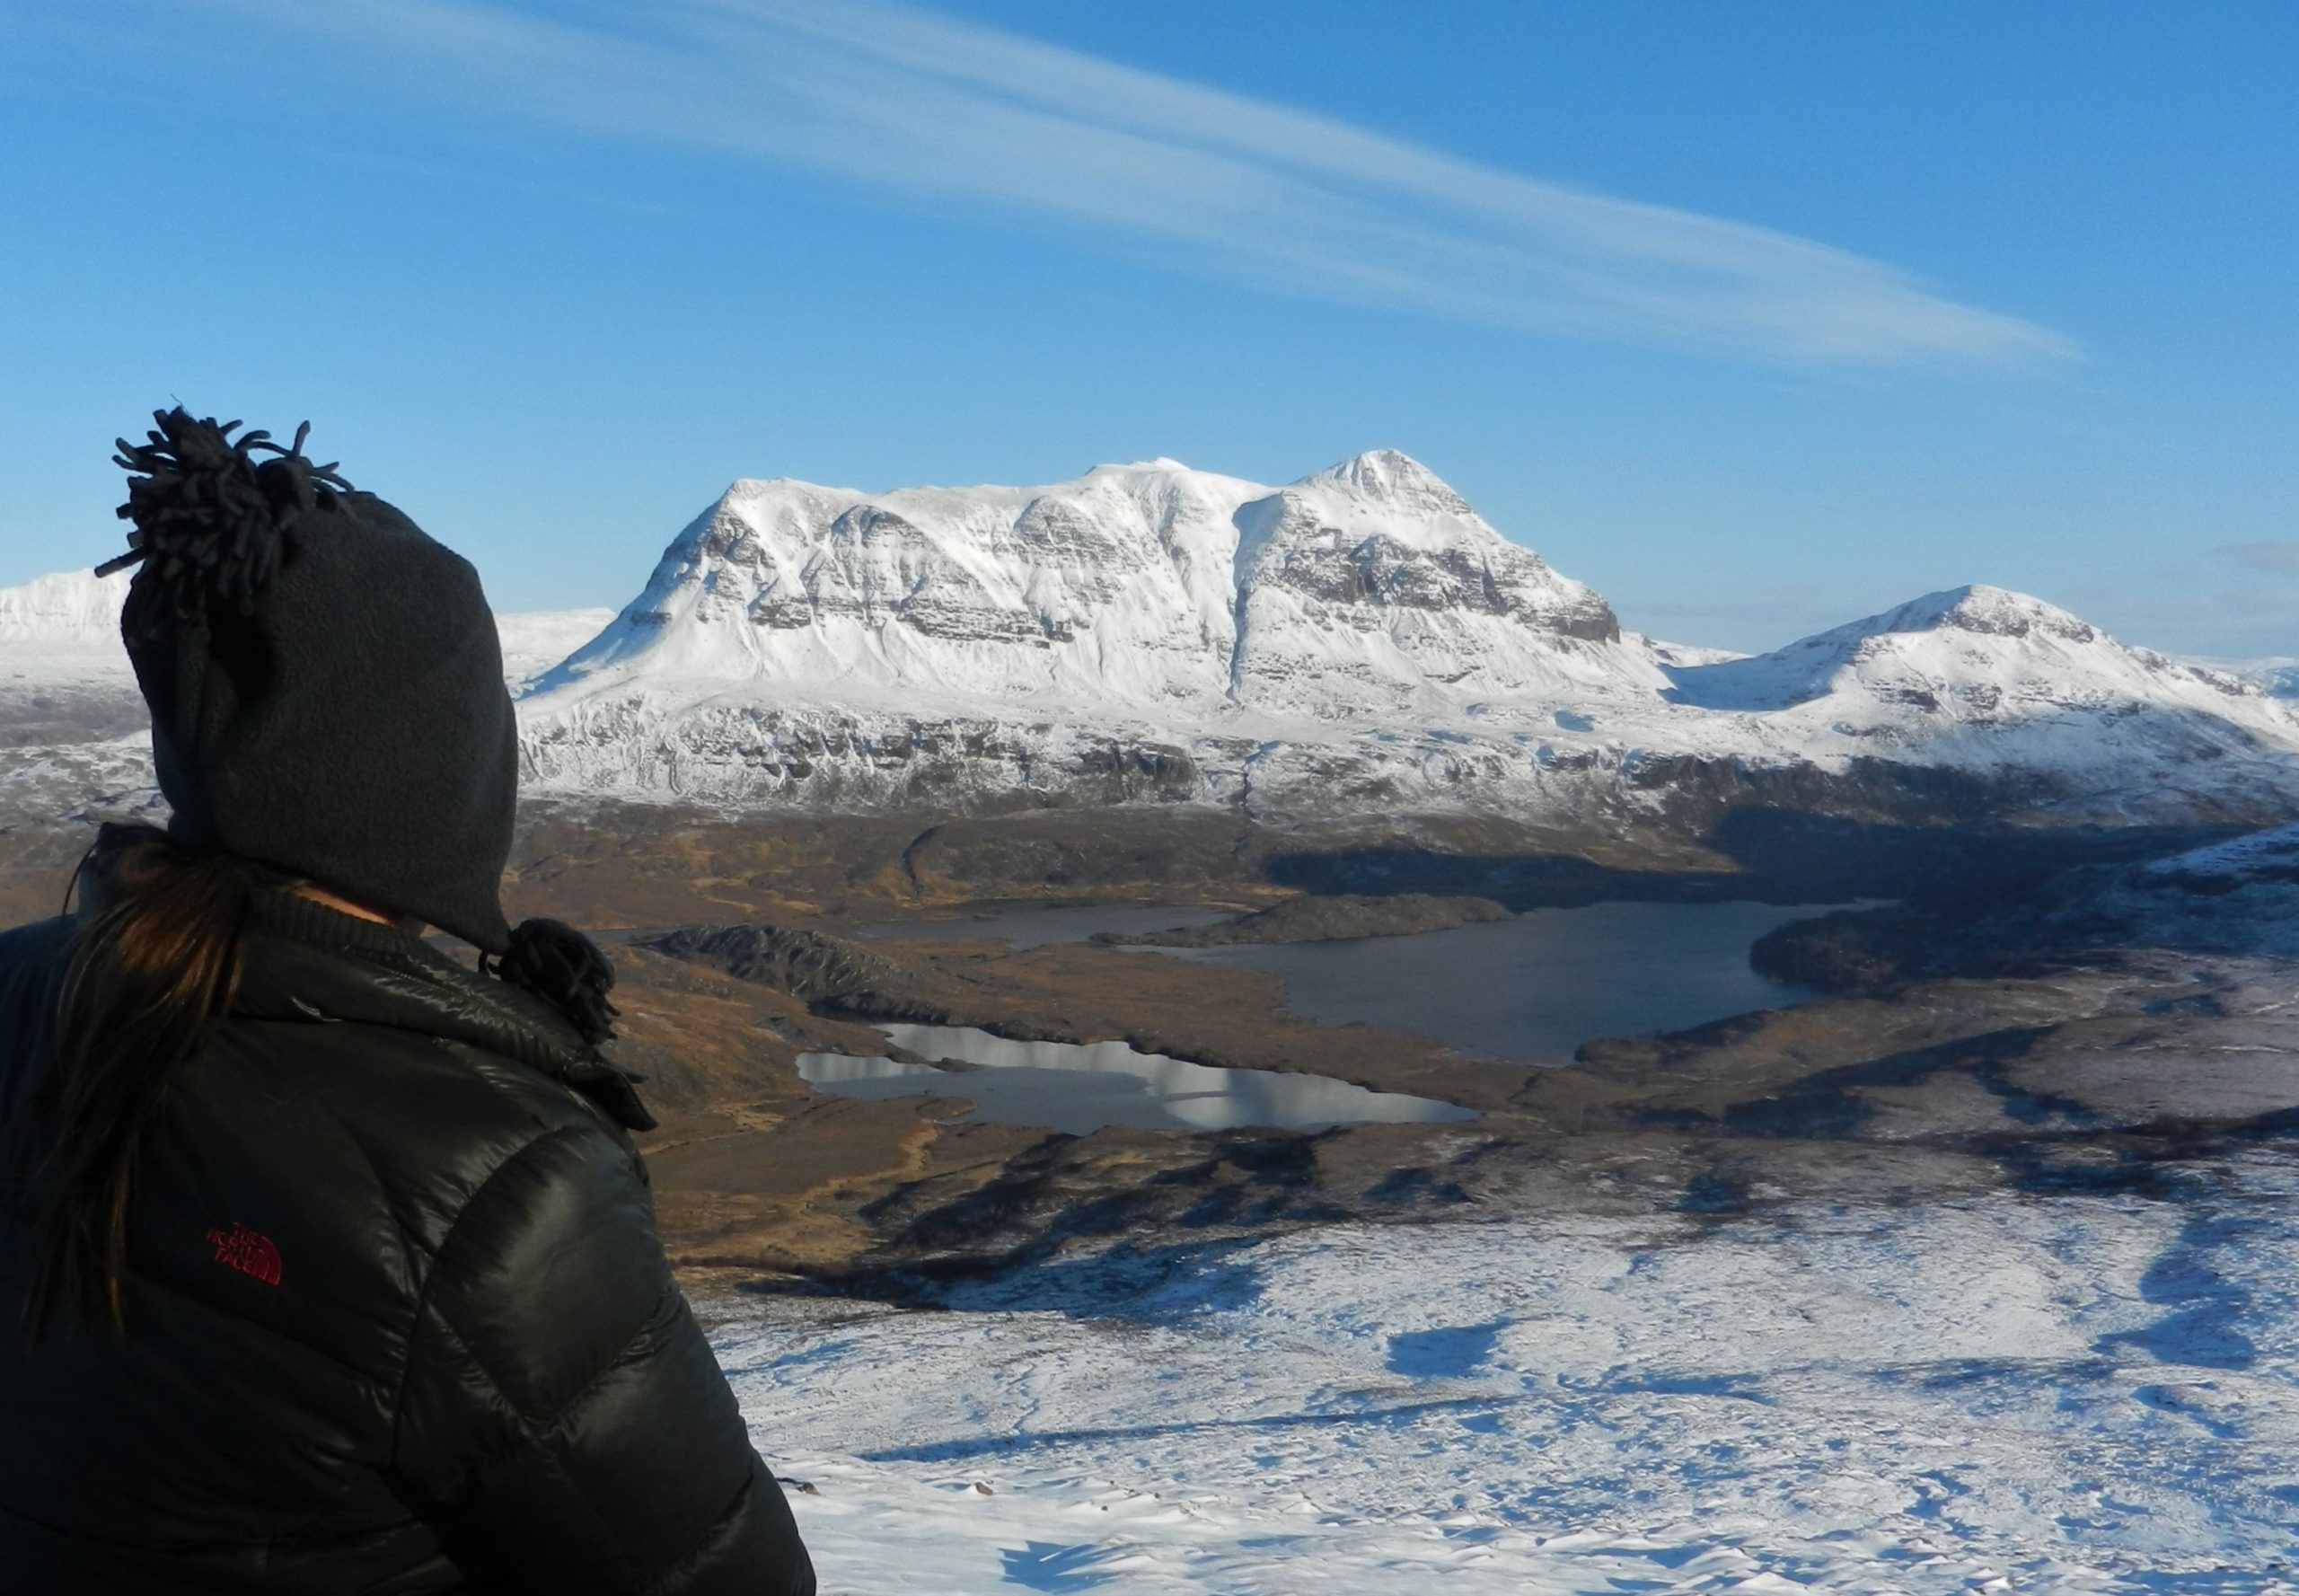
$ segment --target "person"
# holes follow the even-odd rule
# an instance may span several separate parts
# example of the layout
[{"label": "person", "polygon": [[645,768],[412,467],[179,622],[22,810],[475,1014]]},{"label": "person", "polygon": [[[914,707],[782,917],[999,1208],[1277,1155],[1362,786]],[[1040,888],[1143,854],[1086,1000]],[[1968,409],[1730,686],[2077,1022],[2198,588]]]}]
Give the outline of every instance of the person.
[{"label": "person", "polygon": [[[652,1126],[630,1076],[607,1062],[612,966],[586,938],[547,920],[508,928],[498,895],[511,841],[518,752],[493,621],[473,569],[392,507],[290,447],[174,409],[122,453],[134,562],[121,630],[147,706],[166,826],[107,824],[78,872],[73,912],[0,934],[0,1592],[804,1593],[815,1580],[791,1513],[666,1263],[632,1131]],[[480,950],[472,968],[426,939],[430,927]]]}]

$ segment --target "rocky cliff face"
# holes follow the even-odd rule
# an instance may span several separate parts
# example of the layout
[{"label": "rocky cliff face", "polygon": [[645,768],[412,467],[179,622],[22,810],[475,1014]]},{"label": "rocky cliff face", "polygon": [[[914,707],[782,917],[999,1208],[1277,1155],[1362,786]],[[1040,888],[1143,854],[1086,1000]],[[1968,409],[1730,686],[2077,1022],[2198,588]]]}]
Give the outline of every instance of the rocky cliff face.
[{"label": "rocky cliff face", "polygon": [[1384,450],[1361,456],[1240,507],[1236,515],[1238,634],[1229,693],[1236,703],[1342,721],[1425,717],[1493,697],[1648,692],[1660,684],[1649,655],[1625,646],[1612,609],[1589,587],[1556,574],[1532,551],[1502,538],[1455,492],[1412,459]]}]

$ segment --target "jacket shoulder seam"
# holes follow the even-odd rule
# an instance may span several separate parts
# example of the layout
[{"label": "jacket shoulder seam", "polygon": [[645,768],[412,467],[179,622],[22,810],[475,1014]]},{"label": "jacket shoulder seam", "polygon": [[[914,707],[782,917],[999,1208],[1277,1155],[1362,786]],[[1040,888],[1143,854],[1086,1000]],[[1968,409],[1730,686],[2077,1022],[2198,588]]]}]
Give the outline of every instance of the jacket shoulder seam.
[{"label": "jacket shoulder seam", "polygon": [[464,1197],[436,1247],[420,1250],[428,1252],[422,1280],[416,1292],[409,1321],[410,1340],[392,1398],[392,1455],[396,1458],[400,1449],[407,1389],[412,1378],[417,1343],[439,1274],[439,1262],[451,1245],[464,1219],[493,1185],[515,1166],[524,1163],[547,1142],[588,1133],[592,1128],[578,1123],[548,1126],[505,1156]]}]

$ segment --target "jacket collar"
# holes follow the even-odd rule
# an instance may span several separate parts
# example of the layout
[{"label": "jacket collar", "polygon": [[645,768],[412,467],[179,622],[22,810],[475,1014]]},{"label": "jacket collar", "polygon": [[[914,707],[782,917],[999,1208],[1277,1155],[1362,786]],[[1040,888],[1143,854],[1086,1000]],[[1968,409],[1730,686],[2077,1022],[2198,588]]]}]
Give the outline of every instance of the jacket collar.
[{"label": "jacket collar", "polygon": [[402,1028],[470,1045],[514,1059],[588,1096],[626,1128],[644,1130],[655,1126],[631,1084],[643,1078],[609,1063],[554,1009],[533,994],[465,966],[395,926],[366,921],[286,892],[259,893],[250,913],[241,987],[232,1011],[251,1018],[350,1021]]}]

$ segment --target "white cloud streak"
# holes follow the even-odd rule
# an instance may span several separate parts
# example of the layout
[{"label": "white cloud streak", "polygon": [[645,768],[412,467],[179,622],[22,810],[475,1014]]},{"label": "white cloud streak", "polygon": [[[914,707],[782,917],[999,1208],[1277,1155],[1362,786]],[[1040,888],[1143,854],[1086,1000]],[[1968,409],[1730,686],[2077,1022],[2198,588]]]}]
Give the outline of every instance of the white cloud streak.
[{"label": "white cloud streak", "polygon": [[2220,545],[2215,551],[2254,569],[2290,575],[2299,575],[2299,540],[2273,540]]},{"label": "white cloud streak", "polygon": [[2074,345],[2048,329],[1941,298],[1893,268],[1783,233],[1520,177],[1317,117],[878,0],[679,0],[606,13],[588,25],[459,0],[241,0],[276,22],[410,61],[429,84],[495,109],[587,130],[815,170],[940,204],[995,210],[1150,243],[1177,263],[1308,295],[1415,309],[1496,328],[1692,348],[1768,359],[1836,365],[2037,366],[2074,357]]}]

